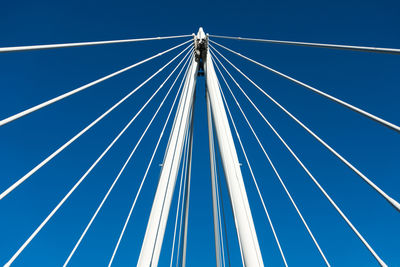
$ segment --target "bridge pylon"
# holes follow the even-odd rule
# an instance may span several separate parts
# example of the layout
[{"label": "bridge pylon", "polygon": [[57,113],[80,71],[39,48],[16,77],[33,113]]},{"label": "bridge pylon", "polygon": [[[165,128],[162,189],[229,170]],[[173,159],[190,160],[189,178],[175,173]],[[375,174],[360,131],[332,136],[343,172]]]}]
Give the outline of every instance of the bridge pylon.
[{"label": "bridge pylon", "polygon": [[[138,266],[157,266],[174,190],[176,183],[184,147],[185,136],[191,124],[191,116],[193,112],[195,91],[197,76],[205,74],[206,82],[207,110],[209,121],[210,145],[213,129],[215,129],[216,137],[231,203],[242,257],[245,266],[263,266],[263,262],[242,175],[234,142],[220,91],[220,87],[208,47],[208,37],[201,27],[194,39],[194,57],[191,62],[185,81],[178,108],[176,112],[174,124],[170,134],[168,147],[165,154],[159,181],[141,250]],[[216,209],[215,186],[212,187],[213,194],[214,224],[218,224]],[[219,242],[217,228],[214,226],[217,257],[217,265],[219,265]],[[210,153],[211,166],[215,166],[215,157]],[[180,260],[185,265],[185,252]],[[211,176],[215,183],[213,171],[211,167]],[[184,231],[184,237],[187,229],[185,226]],[[187,219],[187,208],[185,218]],[[182,245],[186,247],[186,242]]]}]

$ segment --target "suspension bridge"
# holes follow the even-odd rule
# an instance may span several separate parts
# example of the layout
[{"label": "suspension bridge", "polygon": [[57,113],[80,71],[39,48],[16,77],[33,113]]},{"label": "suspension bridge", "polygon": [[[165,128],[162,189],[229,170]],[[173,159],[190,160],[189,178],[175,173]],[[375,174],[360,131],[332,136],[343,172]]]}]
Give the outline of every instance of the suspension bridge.
[{"label": "suspension bridge", "polygon": [[[224,179],[236,230],[235,234],[243,266],[266,266],[268,255],[260,246],[244,179],[249,178],[242,174],[242,169],[247,168],[266,216],[266,220],[279,250],[283,266],[296,265],[286,259],[285,245],[281,243],[274,219],[268,210],[264,195],[258,185],[246,148],[246,138],[254,138],[274,173],[291,204],[323,263],[331,267],[331,260],[308,222],[313,219],[303,215],[301,206],[297,203],[295,193],[291,192],[273,159],[260,138],[262,134],[254,129],[254,125],[244,111],[243,105],[248,104],[271,130],[278,140],[304,171],[320,193],[330,204],[332,208],[380,266],[388,266],[389,259],[385,259],[350,219],[351,215],[347,214],[312,173],[292,146],[279,132],[277,125],[273,125],[235,75],[247,81],[265,97],[313,138],[359,178],[375,193],[376,198],[383,198],[395,212],[400,212],[399,196],[392,196],[387,193],[384,185],[379,185],[336,149],[273,97],[243,70],[231,62],[228,55],[236,56],[303,88],[344,108],[359,115],[359,119],[371,120],[399,134],[399,126],[313,86],[288,75],[219,43],[223,39],[284,45],[356,51],[362,53],[384,53],[399,57],[400,49],[299,42],[226,36],[206,34],[201,27],[197,34],[118,40],[26,46],[0,48],[0,54],[27,51],[55,49],[174,39],[188,39],[183,42],[126,67],[8,117],[0,118],[0,127],[12,127],[13,122],[51,105],[61,105],[62,100],[162,56],[175,53],[170,60],[102,114],[46,157],[38,159],[38,163],[22,176],[17,178],[0,193],[0,201],[6,199],[16,190],[23,190],[25,181],[39,179],[32,177],[72,144],[136,93],[169,66],[175,66],[165,79],[112,141],[61,199],[29,236],[22,241],[13,255],[0,264],[10,266],[19,258],[24,256],[24,252],[63,206],[105,156],[162,90],[168,82],[172,82],[156,110],[97,207],[62,264],[67,267],[77,251],[120,178],[131,161],[143,139],[168,98],[173,99],[166,118],[156,139],[151,155],[124,222],[107,264],[111,266],[118,255],[118,250],[141,194],[151,168],[160,167],[160,172],[152,204],[147,218],[139,218],[148,222],[143,236],[141,249],[136,266],[158,266],[161,250],[166,248],[163,243],[168,221],[173,220],[174,224],[170,266],[186,266],[188,236],[189,216],[195,211],[190,209],[190,193],[197,188],[191,188],[194,120],[202,116],[207,120],[208,128],[212,207],[215,257],[216,266],[230,266],[223,202],[221,198],[221,179]],[[197,79],[200,75],[205,77],[206,114],[194,114]],[[231,108],[237,108],[252,133],[251,137],[240,135],[236,119],[231,112]],[[160,166],[154,166],[155,154],[160,148],[163,137],[168,139]],[[174,197],[177,193],[176,218],[169,216]],[[232,89],[232,84],[241,93],[240,98]],[[168,133],[167,126],[170,122],[172,125]],[[240,162],[238,152],[244,156]],[[240,99],[246,99],[246,103],[240,103]],[[229,66],[235,73],[228,71]],[[228,104],[228,95],[232,101]]]}]

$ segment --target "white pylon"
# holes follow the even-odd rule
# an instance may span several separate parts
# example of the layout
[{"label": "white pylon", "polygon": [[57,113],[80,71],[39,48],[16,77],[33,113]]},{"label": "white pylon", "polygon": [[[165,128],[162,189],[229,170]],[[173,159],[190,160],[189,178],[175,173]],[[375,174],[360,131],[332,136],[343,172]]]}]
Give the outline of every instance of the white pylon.
[{"label": "white pylon", "polygon": [[241,250],[244,266],[264,266],[254,225],[250,208],[236,151],[227,116],[223,103],[218,81],[211,58],[208,50],[205,59],[204,65],[206,81],[206,85],[211,106],[212,115],[217,139],[222,163],[226,181],[232,206],[239,243]]},{"label": "white pylon", "polygon": [[245,266],[264,266],[252,217],[233,139],[219,89],[219,85],[207,45],[208,40],[201,27],[194,41],[195,49],[195,57],[191,64],[184,86],[175,118],[164,159],[158,185],[150,215],[137,266],[157,266],[161,249],[168,217],[181,159],[185,135],[189,126],[191,112],[193,112],[193,104],[196,81],[199,70],[204,69],[206,80],[207,94],[217,138],[227,185],[232,205],[236,228],[243,261]]},{"label": "white pylon", "polygon": [[166,151],[157,189],[150,215],[137,266],[157,266],[164,236],[167,221],[180,164],[184,141],[186,132],[189,125],[191,111],[193,106],[194,94],[199,65],[195,60],[192,60],[188,74],[186,78],[182,93],[175,118],[174,124],[169,139],[169,144]]}]

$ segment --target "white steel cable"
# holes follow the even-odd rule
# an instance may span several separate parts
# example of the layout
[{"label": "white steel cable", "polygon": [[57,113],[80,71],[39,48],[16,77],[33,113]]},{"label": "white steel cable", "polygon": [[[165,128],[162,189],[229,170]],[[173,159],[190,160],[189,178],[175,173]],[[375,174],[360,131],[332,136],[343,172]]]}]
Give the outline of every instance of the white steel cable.
[{"label": "white steel cable", "polygon": [[251,99],[247,97],[249,101],[266,122],[273,131],[284,145],[309,176],[323,194],[332,205],[345,221],[348,225],[361,241],[374,257],[378,262],[382,266],[387,266],[385,263],[377,254],[369,244],[354,226],[333,200],[318,182],[308,169],[287,144],[284,140],[275,129],[251,100]]},{"label": "white steel cable", "polygon": [[[216,177],[215,181],[216,185],[215,184],[216,189],[217,203],[218,212],[219,220],[218,218],[219,225],[220,239],[221,247],[220,245],[221,250],[221,254],[222,256],[221,260],[222,262],[222,266],[226,267],[224,266],[226,265],[225,254],[224,235],[224,231],[222,225],[221,207],[221,203],[223,200],[219,190],[220,190],[219,183],[221,178],[218,174],[217,170],[215,170],[215,177]],[[215,159],[216,161],[218,160],[216,159]],[[217,161],[216,164],[218,164]],[[217,166],[214,167],[217,168]],[[214,152],[215,154],[215,149]],[[243,260],[242,263],[243,265]]]},{"label": "white steel cable", "polygon": [[77,47],[84,46],[103,45],[107,44],[126,43],[157,40],[171,39],[180,38],[190,37],[193,35],[178,35],[176,36],[170,36],[156,37],[144,38],[128,39],[116,40],[104,41],[82,42],[70,43],[58,44],[36,45],[24,46],[8,47],[4,47],[0,48],[0,53],[10,52],[29,51],[34,50],[53,49],[58,48]]},{"label": "white steel cable", "polygon": [[[181,263],[180,263],[182,267],[186,267],[187,240],[188,227],[189,213],[190,202],[191,182],[192,159],[193,153],[193,141],[194,121],[195,103],[193,101],[190,123],[189,137],[188,144],[188,154],[186,176],[186,181],[187,185],[184,194],[185,199],[183,200],[185,204],[182,208],[184,213],[183,231],[182,252],[181,259]],[[194,101],[196,96],[194,94]]]},{"label": "white steel cable", "polygon": [[[181,207],[181,200],[180,202],[181,195],[181,191],[183,196],[185,190],[184,188],[182,193],[181,189],[182,191],[182,185],[184,170],[182,166],[181,172],[180,183],[178,196],[177,208],[175,222],[173,239],[172,244],[171,254],[170,267],[172,267],[173,263],[175,248],[175,243],[177,227],[178,224],[179,210],[181,210],[181,215],[183,212],[183,202]],[[187,142],[185,141],[184,149],[183,162],[185,162],[186,158],[186,148]],[[177,261],[178,263],[179,249],[179,245],[178,247],[177,257]],[[181,228],[181,227],[182,226],[178,227]],[[186,180],[185,183],[186,185]]]},{"label": "white steel cable", "polygon": [[188,46],[176,56],[162,67],[133,90],[118,102],[115,104],[104,113],[73,137],[63,145],[60,147],[45,159],[37,165],[22,177],[16,182],[3,192],[0,195],[0,200],[2,199],[16,188],[31,176],[42,167],[56,156],[71,144],[77,139],[91,128],[121,104],[138,90],[142,87],[155,76],[170,64],[185,51],[191,46]]},{"label": "white steel cable", "polygon": [[[212,71],[207,77],[208,81],[210,101],[212,105],[213,119],[219,122],[214,121],[217,137],[225,136],[229,139],[218,138],[220,157],[223,161],[224,169],[225,174],[231,202],[231,207],[233,211],[233,217],[235,220],[235,227],[238,240],[241,251],[242,260],[244,260],[244,265],[251,263],[250,265],[263,266],[262,258],[252,217],[242,176],[235,146],[230,130],[227,116],[223,104],[222,97],[219,95],[218,80],[211,60],[207,60],[207,72]],[[224,124],[222,129],[220,123]]]},{"label": "white steel cable", "polygon": [[400,204],[386,193],[368,178],[359,170],[354,166],[335,150],[330,146],[316,134],[306,126],[298,119],[280,104],[273,98],[263,90],[253,81],[247,76],[243,72],[227,59],[218,51],[213,49],[249,81],[275,104],[289,116],[294,120],[304,129],[316,139],[320,143],[324,146],[339,159],[354,172],[360,177],[370,186],[389,202],[396,210],[400,212]]},{"label": "white steel cable", "polygon": [[189,40],[185,42],[169,49],[159,53],[141,61],[129,66],[103,77],[84,85],[73,90],[56,97],[37,105],[20,112],[7,118],[0,120],[0,127],[4,125],[20,118],[47,106],[57,102],[68,97],[86,89],[97,84],[131,69],[153,59],[158,57],[175,49],[191,41]]},{"label": "white steel cable", "polygon": [[[254,175],[252,168],[248,160],[246,153],[244,149],[239,135],[237,131],[236,126],[234,122],[228,105],[226,101],[225,96],[223,92],[221,87],[220,86],[220,91],[224,102],[228,112],[230,118],[240,145],[243,152],[252,177],[253,181],[255,185],[260,199],[267,217],[270,226],[279,249],[282,258],[285,266],[287,267],[288,265],[280,243],[279,239],[277,235],[268,211],[267,209],[263,198]],[[229,89],[230,91],[230,88],[215,61],[213,60],[214,64],[221,75],[225,83]],[[243,112],[241,108],[240,110],[248,123],[247,118]],[[214,53],[213,56],[215,57]]]},{"label": "white steel cable", "polygon": [[326,48],[346,50],[365,52],[386,53],[391,54],[400,55],[400,49],[388,48],[371,47],[363,46],[355,46],[345,45],[329,44],[317,43],[303,42],[287,41],[275,40],[265,39],[253,38],[235,37],[216,35],[209,35],[210,37],[227,39],[250,41],[268,43],[279,44],[294,45],[298,46],[315,47]]},{"label": "white steel cable", "polygon": [[[215,132],[214,131],[214,126],[212,130],[211,140],[212,138],[212,144],[211,148],[212,148],[213,161],[215,162],[213,170],[215,179],[214,183],[215,183],[216,198],[218,221],[219,236],[220,244],[220,251],[221,255],[220,260],[221,262],[219,266],[225,266],[225,253],[224,242],[223,231],[221,222],[222,218],[221,213],[221,203],[219,202],[223,201],[219,191],[219,185],[218,181],[221,177],[218,176],[217,167],[217,162],[215,146],[215,140],[214,136]],[[241,246],[239,241],[240,250],[242,256]],[[244,263],[242,258],[242,264]],[[235,223],[236,225],[236,221],[235,219]]]},{"label": "white steel cable", "polygon": [[[165,80],[158,89],[140,110],[136,114],[131,120],[116,137],[103,152],[90,167],[78,181],[50,213],[40,225],[36,229],[18,250],[6,264],[7,267],[15,260],[26,247],[41,230],[59,209],[76,189],[90,173],[93,169],[107,153],[119,139],[123,134],[129,127],[141,112],[147,105],[155,95],[163,86],[172,74],[165,79]],[[138,145],[146,132],[153,121],[155,117],[155,115],[145,130],[137,145]],[[155,112],[158,113],[159,109]],[[159,108],[162,106],[161,104]]]},{"label": "white steel cable", "polygon": [[138,261],[138,266],[158,265],[159,258],[168,218],[169,211],[175,186],[176,179],[183,150],[183,145],[184,139],[190,118],[190,112],[193,105],[197,72],[199,67],[198,61],[193,59],[191,63],[189,72],[185,80],[184,93],[179,100],[181,104],[175,115],[174,125],[170,134],[168,146],[165,153],[163,163],[163,167],[160,173],[159,184],[156,191],[148,223],[143,241],[140,255]]},{"label": "white steel cable", "polygon": [[[188,151],[189,131],[187,131],[186,134],[185,138],[184,153],[183,163],[182,168],[181,179],[184,179],[184,184],[183,193],[185,192],[187,184],[187,178],[186,174],[188,158]],[[183,215],[183,210],[185,203],[185,199],[186,198],[182,197],[181,205],[182,207],[182,211],[180,215],[179,229],[178,240],[177,252],[176,267],[180,266],[180,257],[179,257],[181,252],[180,248],[182,231]]]},{"label": "white steel cable", "polygon": [[207,118],[209,141],[209,149],[211,181],[212,199],[213,205],[213,217],[214,243],[215,249],[216,267],[222,267],[222,263],[221,256],[224,257],[221,252],[221,231],[222,233],[220,221],[221,216],[220,215],[219,202],[218,183],[216,182],[217,176],[216,168],[215,149],[214,130],[213,123],[212,112],[209,94],[208,88],[206,88],[206,94],[207,114]]},{"label": "white steel cable", "polygon": [[211,40],[209,41],[227,50],[232,53],[237,55],[247,60],[268,70],[295,83],[304,87],[324,97],[345,107],[362,115],[366,117],[387,127],[388,128],[400,133],[400,126],[398,126],[385,120],[370,113],[354,106],[344,101],[332,96],[313,87],[300,81],[282,73],[272,68],[258,62],[239,53],[230,49]]},{"label": "white steel cable", "polygon": [[[182,137],[182,143],[181,150],[177,152],[178,146],[177,142],[173,142],[170,135],[166,151],[174,151],[172,154],[172,159],[173,161],[178,154],[179,160],[181,163],[181,152],[183,152],[183,146],[186,139],[187,129],[187,123],[182,124],[182,120],[179,117],[178,110],[175,115],[173,126],[171,129],[171,134],[176,128],[180,128],[183,124],[184,129]],[[185,79],[183,97],[181,96],[179,103],[179,110],[183,104],[184,108],[185,106],[190,105],[190,101],[185,101],[185,100],[189,94],[188,85],[189,80],[188,79],[189,75],[193,75],[195,73],[195,69],[193,67],[198,63],[193,59],[190,65],[190,71],[187,75]],[[155,239],[156,241],[160,232],[160,227],[162,223],[162,216],[158,216],[160,217],[154,219],[152,225],[156,225],[155,230]],[[149,256],[149,260],[148,264],[153,265],[154,258],[157,244],[157,242],[152,242],[151,247],[151,254],[150,251],[150,247],[148,248]],[[165,192],[172,188],[172,192],[174,191],[175,182],[171,184],[169,182],[171,178],[171,168],[169,168],[168,173],[166,180],[166,185]],[[160,198],[161,207],[158,208],[162,214],[166,203],[167,194],[168,193],[164,193]],[[165,152],[163,160],[163,168],[159,174],[162,175],[164,168],[164,164],[166,164],[167,154]],[[138,261],[138,265],[142,264],[141,262],[144,243],[143,243],[142,248]],[[150,228],[147,228],[145,233],[144,242],[148,234],[147,230]],[[156,253],[157,254],[155,262],[158,262],[159,253]],[[165,231],[165,226],[163,232],[161,239],[163,239]],[[158,187],[157,186],[156,196],[158,192]],[[177,122],[180,125],[176,126]],[[190,109],[188,114],[190,116]],[[151,213],[154,211],[153,207]],[[150,222],[149,220],[148,227],[149,227]],[[169,205],[167,209],[169,210]],[[160,245],[162,245],[162,241]],[[171,194],[172,199],[172,193]]]},{"label": "white steel cable", "polygon": [[[147,131],[148,127],[146,129],[133,149],[131,153],[125,162],[114,181],[107,192],[97,209],[84,230],[79,239],[76,243],[73,249],[69,255],[63,266],[67,266],[72,257],[91,226],[97,215],[106,201],[109,195],[113,189],[120,177],[136,151],[137,148],[141,142],[144,136]],[[170,87],[164,99],[161,103],[159,109],[163,105],[165,100],[168,96],[188,61],[192,57],[188,57],[185,63],[178,74],[173,83]],[[171,75],[175,72],[176,68],[178,68],[182,62],[182,60],[171,73]],[[157,114],[158,109],[156,113],[153,117],[149,125],[150,126],[154,119]],[[184,56],[183,60],[189,55],[190,51]],[[143,109],[149,102],[148,100],[142,108]],[[156,94],[161,87],[161,85],[159,88],[152,97]]]},{"label": "white steel cable", "polygon": [[[247,118],[231,89],[224,76],[220,70],[217,64],[216,65],[219,72],[230,92],[246,121],[257,141],[268,161],[279,180],[286,193],[304,225],[327,266],[329,267],[330,265],[312,232],[299,209],[298,209],[297,205],[291,195],[281,177],[276,168],[265,149]],[[236,127],[235,123],[231,114],[223,92],[221,91],[222,95],[229,114],[234,128],[241,147],[246,160],[247,164],[248,165],[254,181],[258,191],[258,187],[249,161],[243,145],[239,134]],[[218,58],[214,56],[229,75],[238,87],[240,87],[236,81],[225,68],[221,63]],[[261,197],[261,193],[259,193],[260,199]]]},{"label": "white steel cable", "polygon": [[[176,214],[174,226],[174,232],[172,244],[171,255],[170,263],[170,267],[172,267],[174,257],[175,247],[175,242],[177,230],[179,214],[181,214],[179,212],[181,208],[181,194],[182,190],[184,169],[182,164],[181,170],[181,174],[179,188],[177,204]],[[185,162],[186,158],[186,148],[187,142],[185,141],[184,149],[185,153],[183,155],[183,162]],[[178,258],[177,256],[177,260],[178,262]],[[178,249],[179,251],[179,246]]]},{"label": "white steel cable", "polygon": [[[146,170],[143,178],[130,210],[118,240],[108,265],[110,267],[112,264],[121,241],[131,216],[137,200],[139,196],[144,183],[146,179],[151,165],[161,140],[163,136],[168,122],[171,114],[173,110],[180,91],[181,91],[183,82],[184,81],[188,71],[190,65],[190,63],[186,69],[185,74],[182,80],[177,93],[175,97],[174,101],[167,117],[166,122],[165,122],[162,130],[151,158]],[[192,58],[193,60],[193,55]]]},{"label": "white steel cable", "polygon": [[[237,237],[240,251],[242,265],[245,266],[245,261],[244,254],[241,241],[239,237],[239,228],[235,227]],[[238,225],[238,221],[235,212],[233,212],[232,215],[236,226]],[[231,195],[230,194],[228,189],[228,191],[230,200],[230,205],[232,209],[232,212],[234,209],[234,204],[232,201]],[[213,114],[213,112],[221,112],[221,109],[218,109],[218,106],[215,111],[210,106],[211,114]],[[211,106],[211,99],[209,92],[210,93],[208,90],[208,99]],[[212,115],[212,125],[215,126],[214,118]],[[217,202],[220,198],[218,195],[219,190],[218,192],[217,190]],[[216,144],[214,144],[213,149],[215,152],[215,148]],[[229,149],[231,156],[233,152]],[[218,83],[218,81],[217,77],[215,75],[215,77]],[[214,133],[212,137],[214,141]],[[246,214],[247,216],[247,221],[248,219],[248,214]],[[217,171],[217,167],[215,165],[215,167]],[[219,83],[216,85],[219,86]],[[254,240],[252,236],[253,242]],[[219,216],[221,217],[220,213]],[[214,143],[216,143],[215,140]],[[224,180],[227,181],[227,179]],[[220,180],[215,180],[218,181]],[[243,202],[243,197],[242,200]],[[219,211],[219,206],[218,209]]]}]

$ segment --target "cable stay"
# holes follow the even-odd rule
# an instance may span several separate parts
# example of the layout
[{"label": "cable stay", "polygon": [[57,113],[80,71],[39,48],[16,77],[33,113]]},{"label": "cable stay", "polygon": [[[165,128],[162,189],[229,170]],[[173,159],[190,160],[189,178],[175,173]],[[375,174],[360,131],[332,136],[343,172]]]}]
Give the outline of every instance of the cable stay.
[{"label": "cable stay", "polygon": [[[148,127],[146,129],[133,149],[117,176],[104,197],[85,229],[65,262],[63,266],[67,266],[72,257],[92,224],[108,197],[111,192],[131,159],[144,136],[147,131]],[[187,57],[186,61],[168,91],[164,99],[161,103],[159,109],[163,105],[165,100],[168,96],[179,77],[181,73],[188,61],[191,57]],[[157,111],[156,113],[148,126],[150,126],[150,125],[157,114]],[[142,107],[144,108],[149,102],[149,101]],[[185,55],[186,58],[189,54],[189,53]],[[179,63],[176,68],[179,67],[180,63]]]},{"label": "cable stay", "polygon": [[400,133],[400,126],[398,126],[361,109],[354,106],[344,101],[332,96],[313,87],[300,81],[282,73],[272,68],[258,62],[235,51],[215,42],[211,40],[209,41],[223,48],[228,51],[241,57],[249,61],[270,71],[295,83],[304,87],[324,97],[345,107],[370,119],[379,123],[387,127],[388,128]]},{"label": "cable stay", "polygon": [[[280,182],[291,202],[308,232],[318,250],[326,264],[329,267],[330,265],[318,243],[312,232],[300,211],[282,179],[276,168],[254,130],[238,102],[224,76],[219,68],[217,64],[215,64],[216,67],[235,101],[248,125],[262,150],[273,170]],[[221,90],[222,95],[231,120],[233,126],[240,145],[254,182],[259,193],[260,198],[263,204],[264,208],[267,214],[265,205],[262,199],[262,195],[259,190],[256,180],[254,176],[252,168],[248,159],[247,154],[242,143],[241,138],[237,130],[236,125],[234,121],[224,95],[223,90]],[[235,82],[238,87],[240,87],[234,78],[230,76]],[[273,230],[274,235],[277,241],[275,230]],[[221,63],[217,58],[218,62],[224,67]],[[282,256],[283,254],[282,250],[281,252]],[[272,221],[271,224],[271,229],[272,227]],[[228,71],[225,69],[226,73]],[[270,217],[267,215],[268,219]],[[286,264],[285,257],[284,259]],[[279,245],[280,251],[281,249]]]},{"label": "cable stay", "polygon": [[30,108],[11,116],[0,121],[0,127],[4,125],[20,118],[29,114],[59,101],[77,93],[97,84],[106,80],[122,73],[140,65],[155,58],[159,57],[191,41],[192,40],[190,40],[178,45],[159,53],[141,61],[108,75],[96,80],[61,95]]},{"label": "cable stay", "polygon": [[[53,210],[39,226],[31,235],[6,264],[7,266],[11,264],[19,255],[25,248],[47,223],[70,196],[83,181],[90,173],[94,168],[107,153],[119,139],[123,134],[135,120],[141,112],[147,105],[155,95],[163,86],[165,83],[173,73],[172,71],[171,73],[166,79],[160,86],[148,101],[138,112],[116,137],[96,160],[85,173],[78,181],[70,190]],[[155,117],[154,115],[144,132],[137,145],[139,144]],[[165,97],[159,107],[155,115],[156,115],[164,102],[166,98]]]},{"label": "cable stay", "polygon": [[[188,162],[189,150],[188,152],[189,146],[189,131],[186,132],[186,133],[183,150],[183,158],[181,170],[181,176],[180,178],[184,180],[183,190],[182,194],[184,195],[186,190],[187,184],[187,174]],[[185,197],[183,196],[180,205],[181,203],[181,211],[179,219],[178,241],[177,248],[176,267],[181,266],[182,266],[181,261],[182,256],[181,258],[182,247],[181,242],[182,238],[183,218],[185,202]],[[171,262],[171,267],[172,267],[172,263],[173,255],[172,253]]]},{"label": "cable stay", "polygon": [[299,46],[314,47],[325,48],[356,51],[362,52],[385,53],[389,54],[400,55],[400,49],[388,48],[371,47],[363,46],[356,46],[344,45],[330,44],[316,43],[304,42],[284,41],[278,40],[262,39],[254,38],[234,37],[218,35],[208,35],[211,37],[216,38],[227,39],[260,42],[264,43],[281,44]]},{"label": "cable stay", "polygon": [[[347,217],[341,210],[333,200],[318,182],[308,169],[279,134],[257,107],[246,94],[244,94],[248,100],[268,125],[272,129],[275,134],[285,146],[291,154],[301,166],[312,180],[327,199],[341,216],[352,230],[366,247],[381,266],[387,266],[386,264],[378,255],[364,238],[358,231],[355,227]],[[219,51],[213,49],[217,52]]]},{"label": "cable stay", "polygon": [[[227,235],[227,231],[225,214],[224,209],[223,198],[221,190],[222,190],[221,183],[222,176],[220,173],[220,165],[218,161],[216,163],[216,182],[215,180],[216,186],[216,192],[218,201],[217,203],[219,219],[219,229],[221,238],[222,262],[224,267],[226,266],[226,261],[228,261],[228,266],[231,266],[230,261],[229,249]],[[216,147],[216,144],[214,144],[214,147]],[[215,138],[214,141],[215,143]],[[226,251],[226,256],[225,254]]]},{"label": "cable stay", "polygon": [[[226,220],[224,208],[224,204],[221,189],[222,191],[221,181],[222,177],[220,169],[221,165],[217,160],[216,173],[217,171],[216,177],[217,189],[218,205],[218,209],[221,211],[219,215],[220,217],[220,229],[222,237],[221,236],[221,241],[225,241],[225,248],[222,242],[223,255],[224,265],[225,267],[225,257],[226,257],[228,261],[228,266],[230,267],[231,265],[230,254],[229,252],[228,233],[226,225]],[[223,223],[223,228],[222,230],[221,219]],[[227,255],[225,256],[225,249]],[[214,144],[214,147],[216,147],[216,144]],[[222,212],[222,217],[221,215]]]},{"label": "cable stay", "polygon": [[196,81],[199,67],[198,61],[194,58],[190,64],[190,68],[185,80],[183,90],[184,94],[180,98],[181,104],[176,112],[174,125],[170,132],[169,139],[170,140],[165,152],[159,180],[154,197],[150,214],[147,221],[147,225],[137,265],[140,266],[157,266],[162,247],[164,237],[176,182],[182,157],[184,138],[189,125],[191,112],[193,105]]},{"label": "cable stay", "polygon": [[183,219],[183,229],[179,232],[183,234],[182,241],[182,251],[180,259],[180,266],[185,267],[186,265],[187,239],[188,226],[189,210],[190,197],[191,187],[191,173],[192,165],[193,143],[194,122],[195,104],[195,96],[194,94],[193,104],[190,117],[189,134],[187,157],[187,165],[185,173],[185,178],[184,197],[182,205]]},{"label": "cable stay", "polygon": [[177,58],[191,46],[188,46],[176,56],[162,67],[143,82],[118,102],[115,104],[99,117],[82,130],[67,142],[55,151],[40,163],[27,173],[21,178],[11,186],[2,193],[0,195],[0,200],[2,199],[16,188],[31,176],[42,167],[56,156],[71,144],[77,139],[105,117],[116,108],[137,91],[141,88],[154,77],[169,65]]},{"label": "cable stay", "polygon": [[[225,260],[224,245],[224,241],[222,233],[220,206],[220,202],[221,200],[219,192],[219,179],[216,164],[217,164],[216,159],[215,147],[216,147],[214,135],[215,130],[213,125],[212,113],[208,89],[206,92],[207,112],[207,116],[209,139],[209,151],[210,163],[212,195],[213,211],[214,235],[215,248],[216,262],[216,266],[220,267],[224,266]],[[243,263],[243,255],[240,242],[239,241],[239,246],[241,255],[242,265]],[[234,219],[236,224],[235,216]]]},{"label": "cable stay", "polygon": [[[222,265],[220,266],[226,267],[226,261],[228,261],[228,266],[231,266],[230,261],[229,249],[227,235],[226,219],[224,209],[224,203],[222,190],[221,181],[222,177],[220,169],[222,164],[216,159],[216,152],[215,147],[217,147],[217,140],[213,137],[216,135],[215,128],[212,128],[213,132],[212,136],[214,156],[215,163],[214,165],[215,179],[216,195],[217,199],[218,219],[219,229],[222,257]],[[239,245],[240,250],[242,254],[241,245]],[[242,260],[242,266],[243,264],[243,258]],[[225,254],[226,251],[226,256]]]},{"label": "cable stay", "polygon": [[[171,251],[170,267],[172,267],[175,253],[175,243],[177,231],[179,231],[179,238],[180,239],[181,228],[182,226],[182,222],[183,206],[181,209],[181,202],[182,202],[183,202],[182,192],[182,185],[185,184],[184,187],[186,184],[186,179],[183,177],[185,172],[184,169],[186,161],[187,151],[186,147],[187,145],[187,138],[186,138],[184,146],[183,163],[181,167],[181,171],[178,196],[177,204],[175,221],[174,226],[174,232]],[[179,246],[178,244],[177,255],[177,259],[176,264],[177,266],[179,255]],[[178,218],[180,218],[179,230],[178,229]],[[186,190],[184,189],[183,189],[184,192]],[[181,200],[181,196],[182,197],[182,201]]]},{"label": "cable stay", "polygon": [[377,192],[391,204],[396,210],[400,212],[400,204],[394,199],[387,194],[360,171],[329,145],[316,134],[306,126],[298,119],[280,104],[273,98],[263,90],[253,81],[247,76],[238,68],[225,57],[217,50],[213,49],[222,57],[233,67],[240,73],[258,89],[283,111],[295,121],[304,129],[310,134],[320,143],[324,146],[339,159],[354,172],[361,178],[372,188]]},{"label": "cable stay", "polygon": [[[173,102],[173,103],[163,127],[155,148],[152,155],[146,170],[141,183],[135,197],[130,210],[127,217],[120,235],[114,250],[111,258],[108,264],[109,267],[111,266],[115,257],[117,250],[118,252],[119,245],[122,239],[126,229],[128,223],[130,219],[138,198],[141,192],[141,190],[146,179],[155,155],[158,149],[160,143],[163,136],[173,110],[174,110],[175,105],[176,101],[182,90],[183,81],[184,81],[186,76],[187,76],[190,65],[191,64],[189,64],[182,79],[177,93]],[[191,59],[192,61],[193,57],[193,55]]]},{"label": "cable stay", "polygon": [[[183,161],[181,161],[181,179],[185,179],[184,186],[183,192],[187,191],[186,190],[187,182],[187,176],[188,160],[189,154],[188,156],[188,151],[189,133],[189,129],[187,126],[184,133],[183,141],[184,139],[182,151],[183,155]],[[183,216],[183,211],[185,204],[185,199],[183,196],[182,201],[182,211],[180,215],[179,231],[178,238],[177,255],[176,266],[182,266],[181,259],[182,246],[181,243],[182,234]],[[161,221],[163,219],[159,218],[161,219],[156,223],[158,224],[157,235],[159,234]],[[174,154],[174,158],[177,153],[178,148],[176,144],[175,144],[174,149],[175,153]],[[162,209],[166,208],[165,207],[165,199],[166,197],[164,195]],[[165,156],[164,154],[163,165],[164,167],[165,160]],[[152,258],[154,257],[154,247],[153,249],[153,253]],[[177,122],[175,119],[174,124]],[[172,185],[170,186],[174,186],[176,185]]]},{"label": "cable stay", "polygon": [[4,47],[0,48],[0,53],[13,52],[28,51],[37,50],[52,49],[61,48],[76,47],[87,46],[102,45],[111,44],[124,43],[139,42],[157,40],[173,39],[190,37],[193,36],[189,34],[187,35],[182,35],[170,36],[158,37],[142,38],[130,39],[116,40],[104,41],[82,42],[70,43],[58,44],[36,45],[24,46],[8,47]]}]

